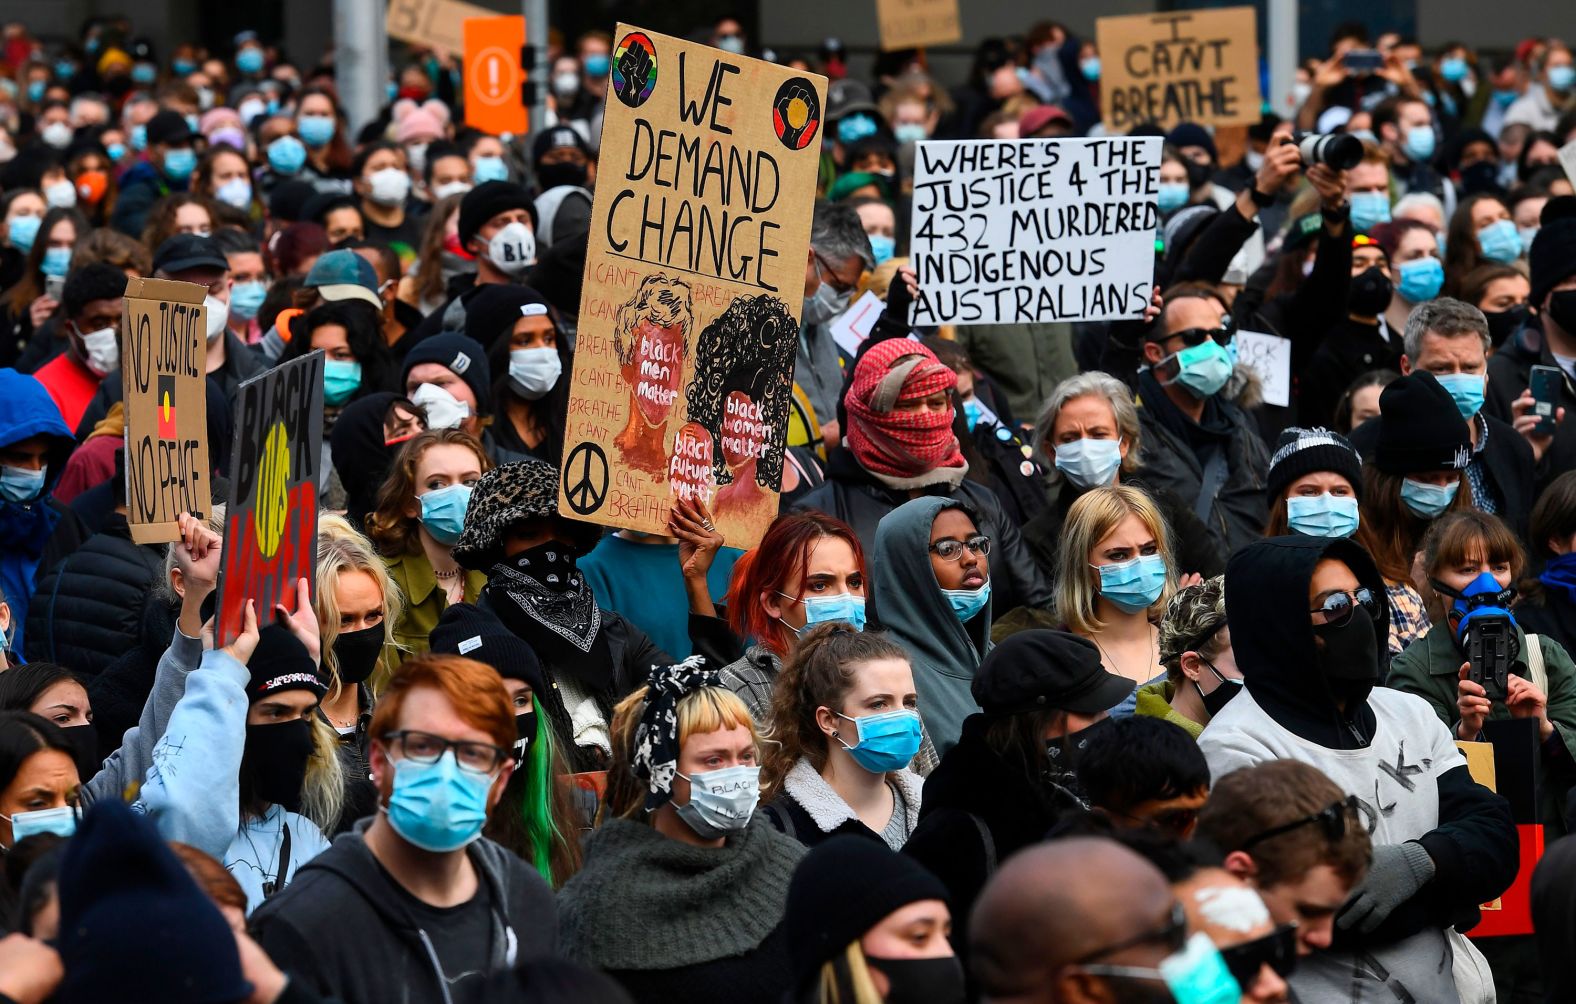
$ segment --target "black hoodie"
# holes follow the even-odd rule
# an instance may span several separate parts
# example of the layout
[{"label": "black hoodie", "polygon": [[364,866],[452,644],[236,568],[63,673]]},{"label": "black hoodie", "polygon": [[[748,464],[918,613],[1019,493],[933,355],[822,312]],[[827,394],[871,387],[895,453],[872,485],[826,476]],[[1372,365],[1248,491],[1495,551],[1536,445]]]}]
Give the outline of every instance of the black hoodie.
[{"label": "black hoodie", "polygon": [[[439,969],[432,942],[442,937],[423,929],[405,902],[410,896],[375,858],[363,839],[370,820],[363,820],[354,830],[338,837],[328,850],[301,867],[287,887],[258,907],[249,920],[252,934],[275,963],[318,992],[347,1001],[453,1004],[476,999],[470,992],[452,995]],[[495,843],[481,837],[465,850],[477,874],[478,892],[472,902],[443,912],[486,908],[489,912],[489,971],[499,971],[555,953],[557,936],[556,909],[552,890],[534,869]]]},{"label": "black hoodie", "polygon": [[[1422,699],[1378,686],[1376,663],[1374,686],[1343,685],[1354,700],[1343,714],[1317,661],[1307,590],[1316,565],[1326,557],[1344,562],[1381,605],[1375,622],[1376,652],[1385,652],[1389,624],[1382,577],[1366,551],[1352,540],[1294,536],[1264,539],[1237,552],[1226,565],[1225,592],[1233,652],[1247,691],[1212,720],[1199,740],[1214,777],[1269,759],[1294,757],[1319,768],[1364,802],[1368,826],[1377,843],[1418,842],[1437,866],[1433,879],[1367,937],[1337,928],[1336,950],[1387,945],[1424,929],[1455,925],[1464,930],[1477,922],[1477,905],[1499,896],[1515,877],[1519,856],[1518,839],[1507,801],[1473,781],[1445,726]],[[1429,812],[1430,793],[1419,791],[1418,776],[1435,778],[1438,810]],[[1361,773],[1367,779],[1355,786],[1344,782]],[[1420,815],[1432,816],[1431,823],[1416,824]],[[1389,762],[1399,741],[1397,763]]]}]

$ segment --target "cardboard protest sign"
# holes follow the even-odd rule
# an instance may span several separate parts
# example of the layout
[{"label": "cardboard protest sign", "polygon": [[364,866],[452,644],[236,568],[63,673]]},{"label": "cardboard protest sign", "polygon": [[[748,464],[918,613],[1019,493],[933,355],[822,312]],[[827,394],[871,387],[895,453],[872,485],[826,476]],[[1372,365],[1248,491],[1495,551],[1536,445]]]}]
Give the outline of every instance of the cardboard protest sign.
[{"label": "cardboard protest sign", "polygon": [[1576,186],[1576,140],[1573,140],[1558,150],[1558,155],[1563,171],[1572,184]]},{"label": "cardboard protest sign", "polygon": [[1100,18],[1096,20],[1097,44],[1103,60],[1100,98],[1102,119],[1112,134],[1124,134],[1137,124],[1153,121],[1167,129],[1183,121],[1212,125],[1252,125],[1261,119],[1255,8],[1246,6]]},{"label": "cardboard protest sign", "polygon": [[1291,341],[1284,337],[1249,331],[1238,331],[1234,337],[1238,352],[1238,360],[1256,372],[1262,384],[1262,396],[1266,403],[1284,407],[1290,404],[1291,372]]},{"label": "cardboard protest sign", "polygon": [[910,255],[920,285],[912,319],[913,325],[1017,323],[1140,318],[1152,294],[1155,231],[1160,220],[1156,200],[1162,141],[1159,137],[1083,138],[920,142],[916,149]]},{"label": "cardboard protest sign", "polygon": [[758,541],[777,510],[820,144],[825,78],[624,25],[617,26],[581,302],[560,492],[563,514],[607,525],[664,534],[674,499],[704,499],[729,546],[748,548]]},{"label": "cardboard protest sign", "polygon": [[230,485],[219,586],[216,646],[228,645],[242,631],[246,600],[253,599],[260,626],[268,622],[277,603],[294,611],[298,578],[314,582],[323,418],[323,352],[317,351],[280,365],[240,385],[235,398],[234,435],[229,475]]},{"label": "cardboard protest sign", "polygon": [[179,539],[178,516],[183,512],[206,514],[211,508],[210,462],[206,431],[206,286],[169,280],[134,278],[129,279],[122,308],[121,369],[124,391],[126,500],[131,536],[138,544],[165,543]]},{"label": "cardboard protest sign", "polygon": [[962,40],[958,0],[876,0],[881,50],[890,51],[954,43]]},{"label": "cardboard protest sign", "polygon": [[499,11],[458,0],[390,0],[385,23],[386,33],[389,37],[415,45],[443,48],[455,52],[465,49],[462,26],[467,18],[496,16]]}]

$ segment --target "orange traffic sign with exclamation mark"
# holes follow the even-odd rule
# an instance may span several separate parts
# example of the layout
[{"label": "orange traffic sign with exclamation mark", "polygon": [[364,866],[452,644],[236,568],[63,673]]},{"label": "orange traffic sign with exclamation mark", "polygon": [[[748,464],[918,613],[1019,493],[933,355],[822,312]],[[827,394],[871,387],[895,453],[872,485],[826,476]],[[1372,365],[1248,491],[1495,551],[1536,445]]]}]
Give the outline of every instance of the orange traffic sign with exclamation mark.
[{"label": "orange traffic sign with exclamation mark", "polygon": [[528,118],[522,91],[524,76],[521,66],[521,54],[527,36],[523,15],[509,15],[483,18],[467,18],[463,23],[465,50],[463,75],[465,86],[465,121],[467,125],[495,135],[509,134],[520,135],[528,132]]}]

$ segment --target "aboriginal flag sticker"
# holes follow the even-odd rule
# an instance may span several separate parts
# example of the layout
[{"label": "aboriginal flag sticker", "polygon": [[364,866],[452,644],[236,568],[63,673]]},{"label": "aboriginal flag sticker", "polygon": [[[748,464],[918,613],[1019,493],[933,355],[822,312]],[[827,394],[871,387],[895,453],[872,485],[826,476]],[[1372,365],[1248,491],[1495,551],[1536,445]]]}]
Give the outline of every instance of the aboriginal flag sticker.
[{"label": "aboriginal flag sticker", "polygon": [[156,392],[157,434],[160,439],[175,440],[177,436],[175,375],[171,374],[159,374],[157,378]]},{"label": "aboriginal flag sticker", "polygon": [[782,143],[790,150],[805,149],[817,135],[821,121],[821,109],[815,87],[807,78],[794,77],[782,82],[771,107],[774,132]]}]

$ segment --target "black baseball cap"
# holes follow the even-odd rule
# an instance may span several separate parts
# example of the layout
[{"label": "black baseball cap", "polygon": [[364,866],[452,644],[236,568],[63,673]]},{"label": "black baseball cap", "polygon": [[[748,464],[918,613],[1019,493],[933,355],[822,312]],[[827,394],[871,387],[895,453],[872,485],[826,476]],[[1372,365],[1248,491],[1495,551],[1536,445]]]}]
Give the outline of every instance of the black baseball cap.
[{"label": "black baseball cap", "polygon": [[163,242],[156,251],[153,261],[154,270],[168,273],[203,267],[228,270],[229,265],[217,242],[213,238],[195,234],[176,234]]},{"label": "black baseball cap", "polygon": [[1067,632],[1032,628],[1008,636],[981,661],[971,686],[972,694],[983,711],[991,715],[1013,715],[1047,708],[1092,716],[1120,704],[1135,688],[1135,682],[1104,670],[1098,647],[1089,640]]},{"label": "black baseball cap", "polygon": [[155,114],[146,125],[146,139],[148,143],[175,144],[188,143],[197,137],[191,129],[185,117],[176,111],[165,109]]}]

